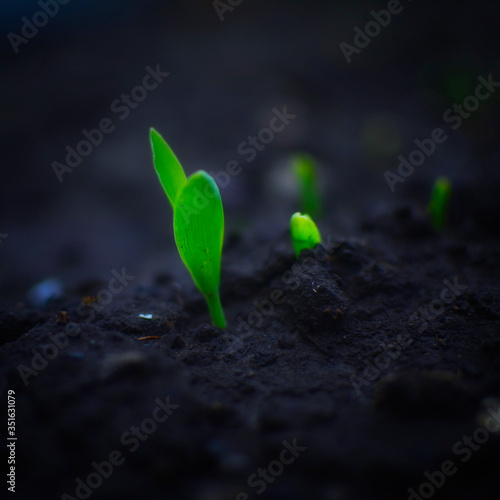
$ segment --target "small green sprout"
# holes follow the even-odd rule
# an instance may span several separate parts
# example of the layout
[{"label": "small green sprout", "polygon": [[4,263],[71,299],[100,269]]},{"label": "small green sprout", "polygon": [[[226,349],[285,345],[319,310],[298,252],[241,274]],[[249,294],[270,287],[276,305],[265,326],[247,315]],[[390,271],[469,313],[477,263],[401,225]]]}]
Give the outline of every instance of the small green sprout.
[{"label": "small green sprout", "polygon": [[224,215],[220,192],[213,178],[206,171],[198,171],[187,178],[181,165],[168,145],[156,130],[150,129],[154,165],[160,181],[173,208],[174,216],[174,235],[177,247],[182,260],[189,271],[195,283],[205,298],[214,324],[221,328],[226,328],[226,321],[220,299],[219,284],[220,286],[221,259],[224,231]]},{"label": "small green sprout", "polygon": [[448,177],[443,176],[436,179],[432,191],[430,201],[427,208],[428,212],[430,213],[432,224],[435,230],[440,231],[444,229],[447,221],[448,210],[451,194],[451,183]]},{"label": "small green sprout", "polygon": [[291,217],[290,226],[292,242],[297,259],[302,251],[303,249],[314,249],[321,241],[321,236],[319,230],[313,220],[309,215],[297,212]]},{"label": "small green sprout", "polygon": [[314,217],[318,217],[321,213],[322,209],[321,198],[318,185],[317,166],[317,162],[312,156],[305,153],[296,153],[292,159],[292,168],[299,181],[302,211]]}]

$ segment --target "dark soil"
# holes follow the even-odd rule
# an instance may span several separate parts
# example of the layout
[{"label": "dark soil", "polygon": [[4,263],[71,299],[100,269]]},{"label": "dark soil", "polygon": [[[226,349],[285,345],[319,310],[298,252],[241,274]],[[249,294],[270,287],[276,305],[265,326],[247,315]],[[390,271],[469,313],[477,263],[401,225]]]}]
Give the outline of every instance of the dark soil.
[{"label": "dark soil", "polygon": [[[2,111],[0,190],[0,380],[2,436],[6,435],[8,391],[15,391],[15,496],[3,482],[0,496],[28,500],[258,500],[497,499],[500,463],[500,383],[499,168],[500,92],[499,88],[455,131],[442,119],[445,112],[474,94],[479,76],[499,81],[498,6],[495,2],[401,2],[405,9],[348,64],[338,44],[353,41],[356,26],[362,27],[389,2],[244,0],[221,21],[210,1],[61,2],[61,12],[15,55],[5,35],[21,29],[21,16],[34,16],[38,2],[8,2],[1,17]],[[236,159],[243,169],[222,192],[226,222],[221,284],[228,329],[211,327],[205,303],[184,268],[173,244],[171,210],[153,170],[147,132],[154,125],[171,144],[189,174],[200,168],[222,173]],[[294,260],[288,229],[290,217],[300,207],[287,168],[291,152],[304,150],[318,159],[326,211],[318,220],[324,244]],[[392,193],[383,177],[436,128],[442,126],[450,137]],[[116,129],[60,183],[51,167],[105,118],[113,119]],[[424,209],[436,176],[449,175],[453,185],[448,228],[439,235],[432,230]],[[158,66],[170,76],[122,121],[110,106],[142,82],[147,68]],[[297,117],[251,160],[238,150],[243,141],[269,126],[274,112],[285,108]],[[60,280],[59,298],[34,301],[31,287],[49,278]],[[116,282],[109,270],[128,276]],[[11,450],[4,449],[5,475]]]},{"label": "dark soil", "polygon": [[[77,477],[84,481],[93,470],[92,463],[105,461],[117,449],[125,460],[92,493],[92,498],[163,498],[211,500],[256,498],[266,484],[264,499],[364,499],[407,498],[410,486],[416,489],[448,459],[456,465],[455,475],[446,478],[441,498],[478,498],[495,485],[500,458],[499,433],[472,442],[470,455],[457,443],[481,427],[489,409],[498,413],[500,381],[499,295],[497,269],[499,241],[470,227],[436,236],[415,207],[405,207],[364,218],[361,238],[345,238],[324,234],[324,245],[294,261],[285,227],[281,237],[258,242],[258,253],[247,238],[233,235],[224,257],[222,297],[230,324],[225,332],[209,325],[204,303],[195,289],[181,290],[165,276],[149,287],[131,284],[98,313],[94,305],[78,306],[83,299],[108,286],[105,282],[83,286],[35,311],[23,304],[1,314],[3,391],[15,390],[16,398],[19,493],[22,498],[59,498],[66,493],[76,498]],[[268,474],[269,484],[250,476],[279,458],[284,441],[304,448],[277,478]],[[144,420],[153,415],[157,399],[167,400],[178,407],[153,431]],[[145,424],[144,442],[123,433]],[[60,311],[66,311],[80,332],[68,330]],[[61,348],[47,349],[58,338]],[[139,314],[153,314],[152,319],[140,318]],[[46,362],[34,354],[45,352]]]}]

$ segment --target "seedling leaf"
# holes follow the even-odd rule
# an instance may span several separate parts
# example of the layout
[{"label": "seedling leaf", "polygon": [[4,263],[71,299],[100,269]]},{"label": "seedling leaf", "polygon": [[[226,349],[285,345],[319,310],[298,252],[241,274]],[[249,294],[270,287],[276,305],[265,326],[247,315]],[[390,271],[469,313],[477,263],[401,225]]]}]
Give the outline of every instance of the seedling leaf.
[{"label": "seedling leaf", "polygon": [[297,259],[302,251],[303,249],[314,249],[321,241],[321,236],[319,230],[313,220],[309,215],[296,212],[291,218],[290,225],[292,242]]},{"label": "seedling leaf", "polygon": [[159,133],[154,128],[150,128],[150,136],[153,153],[153,160],[155,168],[161,184],[164,189],[173,209],[174,207],[176,198],[180,191],[187,181],[185,173],[179,161],[169,146]]},{"label": "seedling leaf", "polygon": [[198,171],[189,177],[177,196],[174,211],[174,235],[179,253],[199,289],[206,298],[214,323],[221,328],[225,328],[226,322],[220,302],[219,288],[220,280],[221,258],[224,230],[224,219],[223,208],[219,190],[216,183],[210,175],[203,171]]}]

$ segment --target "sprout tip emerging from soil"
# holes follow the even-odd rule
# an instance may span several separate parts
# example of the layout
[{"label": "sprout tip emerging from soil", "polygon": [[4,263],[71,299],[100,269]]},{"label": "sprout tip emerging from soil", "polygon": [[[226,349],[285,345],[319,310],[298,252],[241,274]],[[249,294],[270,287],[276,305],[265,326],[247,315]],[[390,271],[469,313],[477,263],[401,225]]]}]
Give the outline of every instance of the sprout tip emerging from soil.
[{"label": "sprout tip emerging from soil", "polygon": [[291,237],[296,257],[298,258],[301,252],[306,249],[314,249],[321,241],[321,236],[319,230],[313,220],[309,215],[296,212],[291,218],[290,223]]}]

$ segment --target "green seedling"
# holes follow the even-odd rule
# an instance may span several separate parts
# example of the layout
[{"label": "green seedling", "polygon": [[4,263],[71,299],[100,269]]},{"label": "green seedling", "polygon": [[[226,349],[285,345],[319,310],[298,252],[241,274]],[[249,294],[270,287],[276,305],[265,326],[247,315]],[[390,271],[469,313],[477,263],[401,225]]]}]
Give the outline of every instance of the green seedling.
[{"label": "green seedling", "polygon": [[219,189],[212,177],[206,171],[198,171],[187,178],[183,169],[172,150],[160,135],[151,128],[151,140],[154,165],[160,181],[173,208],[173,217],[174,235],[177,247],[182,260],[189,271],[195,283],[205,298],[214,324],[221,328],[226,328],[226,321],[220,299],[220,284],[221,260],[224,231],[224,213]]},{"label": "green seedling", "polygon": [[443,230],[446,225],[451,194],[451,182],[447,177],[443,176],[436,179],[433,187],[430,200],[427,209],[430,214],[432,224],[435,230],[439,231]]},{"label": "green seedling", "polygon": [[314,249],[321,241],[321,236],[319,230],[313,220],[309,215],[296,212],[291,218],[290,223],[291,237],[296,257],[298,258],[301,252],[306,249]]},{"label": "green seedling", "polygon": [[312,156],[304,153],[296,153],[292,159],[292,167],[298,180],[300,191],[302,211],[314,217],[320,216],[322,210],[321,197],[318,185],[317,162]]}]

